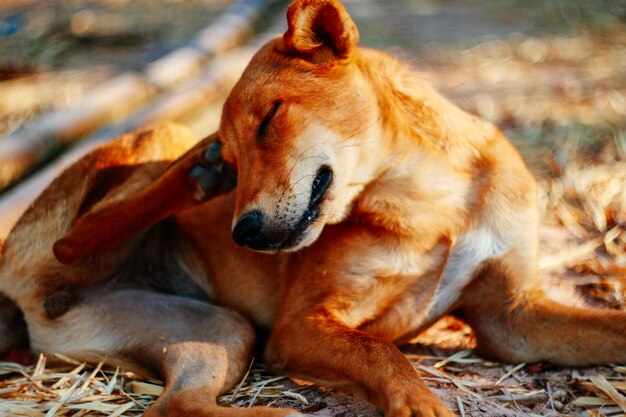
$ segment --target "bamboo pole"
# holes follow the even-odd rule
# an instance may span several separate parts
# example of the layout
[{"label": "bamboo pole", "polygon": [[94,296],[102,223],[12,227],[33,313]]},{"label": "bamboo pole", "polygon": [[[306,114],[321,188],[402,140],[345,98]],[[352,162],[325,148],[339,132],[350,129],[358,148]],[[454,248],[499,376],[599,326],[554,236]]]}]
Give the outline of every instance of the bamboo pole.
[{"label": "bamboo pole", "polygon": [[226,53],[206,67],[199,77],[162,96],[134,114],[123,122],[110,126],[95,133],[75,145],[57,159],[5,193],[0,199],[0,240],[7,236],[13,226],[28,207],[51,182],[55,178],[64,170],[96,147],[128,131],[165,119],[176,120],[203,104],[211,100],[227,80],[236,78],[259,47],[275,34],[271,29],[256,37],[256,41],[249,46],[241,47]]},{"label": "bamboo pole", "polygon": [[102,84],[70,109],[48,113],[36,121],[32,126],[20,128],[0,141],[0,191],[11,185],[32,168],[43,161],[58,149],[85,135],[112,118],[113,113],[125,109],[131,109],[140,103],[161,92],[171,89],[183,80],[188,79],[199,72],[211,58],[238,45],[253,33],[253,25],[259,18],[263,11],[278,0],[240,0],[231,6],[212,23],[202,30],[189,45],[173,51],[146,66],[142,72],[127,72],[113,78]]}]

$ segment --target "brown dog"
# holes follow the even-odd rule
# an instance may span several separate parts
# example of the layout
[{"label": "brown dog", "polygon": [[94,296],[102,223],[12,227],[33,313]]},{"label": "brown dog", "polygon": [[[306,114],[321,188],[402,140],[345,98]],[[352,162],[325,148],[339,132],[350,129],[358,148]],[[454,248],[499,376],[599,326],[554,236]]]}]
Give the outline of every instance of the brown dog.
[{"label": "brown dog", "polygon": [[[626,312],[568,308],[546,299],[537,282],[537,216],[535,183],[517,152],[494,126],[458,109],[398,62],[380,52],[357,47],[358,31],[341,4],[334,0],[298,0],[288,9],[288,32],[265,45],[255,56],[225,104],[219,133],[224,165],[211,136],[172,164],[196,140],[183,127],[164,125],[130,135],[92,153],[60,176],[25,214],[5,242],[0,269],[0,289],[23,310],[33,350],[59,352],[94,360],[104,355],[158,369],[166,379],[166,390],[146,416],[278,416],[296,412],[262,407],[238,410],[216,407],[215,397],[234,385],[246,368],[254,333],[243,315],[257,326],[272,330],[265,357],[273,369],[358,389],[390,416],[449,416],[453,413],[427,389],[396,345],[409,340],[446,313],[454,313],[473,326],[482,353],[511,363],[550,360],[567,366],[626,361]],[[237,191],[197,204],[230,188],[227,164],[238,169]]]}]

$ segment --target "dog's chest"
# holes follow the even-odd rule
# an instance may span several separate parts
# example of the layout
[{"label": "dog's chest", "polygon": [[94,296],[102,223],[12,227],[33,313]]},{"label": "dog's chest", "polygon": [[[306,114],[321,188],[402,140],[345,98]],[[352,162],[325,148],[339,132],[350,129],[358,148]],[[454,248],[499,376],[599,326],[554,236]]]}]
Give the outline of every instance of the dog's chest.
[{"label": "dog's chest", "polygon": [[475,275],[477,269],[484,261],[496,258],[505,252],[507,246],[505,240],[485,228],[479,228],[465,233],[453,246],[447,259],[446,264],[438,281],[437,289],[428,308],[427,320],[435,320],[447,312],[453,306],[460,296],[462,291]]},{"label": "dog's chest", "polygon": [[432,323],[452,309],[480,265],[486,260],[498,257],[506,250],[506,243],[493,233],[484,229],[477,229],[465,233],[451,245],[441,244],[426,253],[417,253],[394,251],[372,255],[379,259],[378,265],[370,263],[375,269],[366,274],[360,271],[362,283],[360,296],[354,298],[350,310],[344,310],[344,318],[348,324],[389,340],[397,340]]}]

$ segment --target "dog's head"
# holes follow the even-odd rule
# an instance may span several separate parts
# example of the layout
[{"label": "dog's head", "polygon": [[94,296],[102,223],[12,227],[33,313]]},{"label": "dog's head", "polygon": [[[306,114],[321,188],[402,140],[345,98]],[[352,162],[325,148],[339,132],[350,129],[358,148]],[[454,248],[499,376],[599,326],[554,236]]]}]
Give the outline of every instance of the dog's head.
[{"label": "dog's head", "polygon": [[233,222],[233,238],[237,243],[260,251],[295,250],[316,241],[325,224],[341,221],[349,211],[351,203],[371,174],[368,167],[371,158],[365,138],[370,137],[379,117],[376,102],[360,73],[356,47],[359,37],[355,24],[339,2],[332,0],[297,0],[287,9],[288,29],[285,34],[272,40],[257,53],[230,94],[224,106],[219,134],[223,145],[223,158],[238,169],[237,201]]}]

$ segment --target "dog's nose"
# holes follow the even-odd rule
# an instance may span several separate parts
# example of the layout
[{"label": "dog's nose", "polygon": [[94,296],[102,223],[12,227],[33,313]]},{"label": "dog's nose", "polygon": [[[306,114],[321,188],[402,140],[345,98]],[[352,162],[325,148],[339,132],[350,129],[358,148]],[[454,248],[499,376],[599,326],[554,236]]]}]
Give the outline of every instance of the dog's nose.
[{"label": "dog's nose", "polygon": [[264,238],[261,232],[262,224],[262,215],[260,211],[256,210],[247,213],[239,218],[232,232],[233,240],[240,246],[244,246],[255,247],[259,245]]}]

